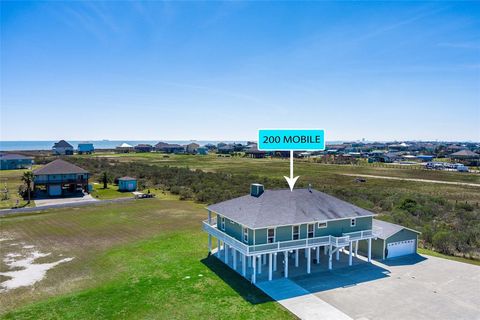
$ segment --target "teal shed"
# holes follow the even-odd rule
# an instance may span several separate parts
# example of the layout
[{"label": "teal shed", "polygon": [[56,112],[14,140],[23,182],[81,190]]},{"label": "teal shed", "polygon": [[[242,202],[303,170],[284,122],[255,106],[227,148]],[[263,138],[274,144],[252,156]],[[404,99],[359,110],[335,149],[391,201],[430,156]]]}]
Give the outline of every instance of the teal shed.
[{"label": "teal shed", "polygon": [[137,180],[138,179],[126,176],[118,179],[118,190],[121,191],[136,191],[137,187]]}]

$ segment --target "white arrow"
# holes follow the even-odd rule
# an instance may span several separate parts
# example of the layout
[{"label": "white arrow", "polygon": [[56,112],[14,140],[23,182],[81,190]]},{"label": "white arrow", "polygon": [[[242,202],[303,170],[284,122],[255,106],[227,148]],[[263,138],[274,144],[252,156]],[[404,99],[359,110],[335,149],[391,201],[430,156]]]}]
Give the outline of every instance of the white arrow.
[{"label": "white arrow", "polygon": [[293,177],[293,150],[290,150],[290,177],[284,176],[292,192],[296,182],[299,177],[300,176]]}]

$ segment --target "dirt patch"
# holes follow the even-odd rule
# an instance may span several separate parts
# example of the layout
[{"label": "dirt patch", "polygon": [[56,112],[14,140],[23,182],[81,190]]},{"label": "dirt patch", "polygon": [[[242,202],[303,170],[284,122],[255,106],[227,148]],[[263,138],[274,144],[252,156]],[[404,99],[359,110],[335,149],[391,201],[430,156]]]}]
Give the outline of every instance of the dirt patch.
[{"label": "dirt patch", "polygon": [[37,250],[32,250],[36,247],[32,245],[24,245],[22,249],[33,249],[27,252],[13,252],[6,254],[3,260],[9,271],[4,272],[0,272],[1,279],[3,280],[0,284],[0,292],[4,292],[21,287],[30,286],[43,279],[46,275],[47,271],[62,263],[71,261],[74,258],[67,257],[54,262],[42,263],[35,263],[35,260],[50,256],[51,253],[43,253]]}]

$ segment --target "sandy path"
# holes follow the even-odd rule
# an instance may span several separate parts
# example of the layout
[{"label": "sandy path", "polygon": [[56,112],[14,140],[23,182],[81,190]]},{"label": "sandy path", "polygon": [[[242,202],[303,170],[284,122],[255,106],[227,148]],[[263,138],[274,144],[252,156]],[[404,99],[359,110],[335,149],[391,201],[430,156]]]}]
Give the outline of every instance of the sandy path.
[{"label": "sandy path", "polygon": [[392,177],[382,176],[373,175],[357,174],[340,174],[340,175],[356,177],[375,178],[381,179],[398,180],[403,181],[424,182],[430,183],[445,184],[454,185],[467,186],[480,187],[480,184],[473,183],[457,182],[448,181],[432,180],[425,179],[407,178]]}]

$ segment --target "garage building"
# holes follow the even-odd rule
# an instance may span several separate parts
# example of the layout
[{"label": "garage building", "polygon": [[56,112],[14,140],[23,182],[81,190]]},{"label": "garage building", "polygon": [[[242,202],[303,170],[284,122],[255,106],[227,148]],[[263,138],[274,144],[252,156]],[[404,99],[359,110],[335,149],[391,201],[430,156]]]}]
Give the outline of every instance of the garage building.
[{"label": "garage building", "polygon": [[[418,239],[419,232],[415,230],[407,228],[403,226],[375,219],[373,219],[373,228],[379,230],[379,233],[376,239],[372,240],[372,257],[375,259],[388,259],[413,254],[417,253]],[[367,244],[363,241],[359,243],[359,252],[367,252]]]}]

